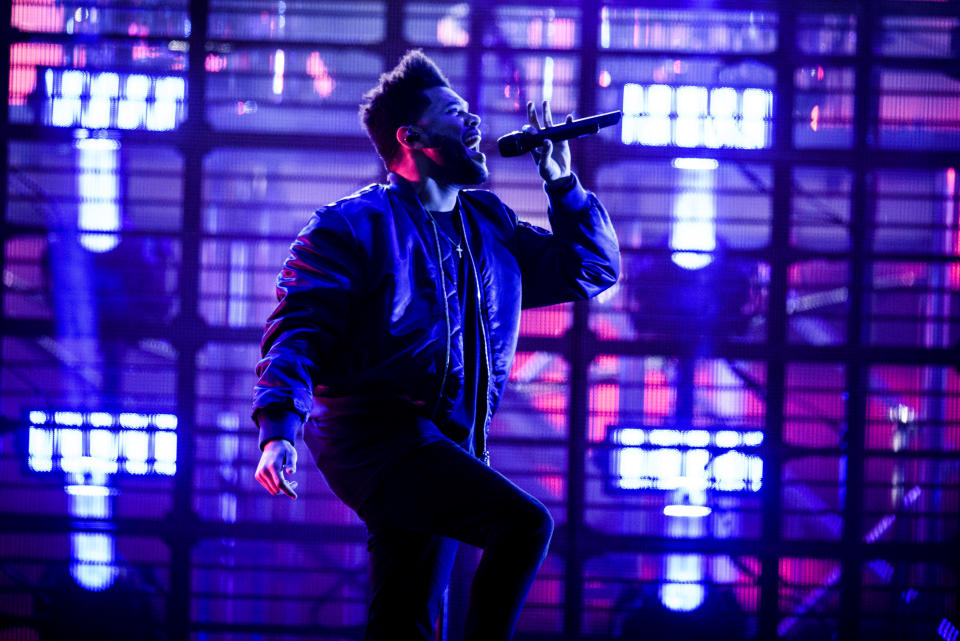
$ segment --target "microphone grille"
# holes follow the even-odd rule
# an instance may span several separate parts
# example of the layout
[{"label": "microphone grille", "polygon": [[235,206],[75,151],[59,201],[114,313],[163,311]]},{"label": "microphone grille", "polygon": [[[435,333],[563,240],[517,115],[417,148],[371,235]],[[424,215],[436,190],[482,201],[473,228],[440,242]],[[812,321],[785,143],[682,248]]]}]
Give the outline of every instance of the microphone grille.
[{"label": "microphone grille", "polygon": [[513,132],[499,138],[497,142],[499,152],[502,157],[513,157],[522,155],[528,151],[523,144],[523,138],[520,132]]}]

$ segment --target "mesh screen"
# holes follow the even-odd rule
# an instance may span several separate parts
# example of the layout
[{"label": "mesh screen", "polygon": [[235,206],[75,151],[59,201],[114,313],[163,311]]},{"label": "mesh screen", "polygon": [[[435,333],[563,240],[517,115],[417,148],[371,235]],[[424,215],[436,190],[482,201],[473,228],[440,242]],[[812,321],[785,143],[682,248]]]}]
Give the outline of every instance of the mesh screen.
[{"label": "mesh screen", "polygon": [[[526,123],[525,104],[550,99],[555,119],[622,110],[622,123],[570,144],[578,176],[608,208],[622,246],[622,274],[615,286],[592,301],[524,311],[509,386],[490,429],[493,466],[548,507],[558,527],[518,624],[517,639],[699,639],[956,638],[959,622],[955,544],[960,528],[960,376],[956,367],[960,330],[960,191],[954,150],[960,147],[957,15],[941,2],[876,2],[869,11],[777,1],[713,7],[659,2],[331,2],[240,0],[129,2],[13,0],[9,24],[0,325],[0,605],[9,639],[70,638],[78,628],[104,639],[362,639],[368,596],[366,528],[334,495],[302,446],[297,502],[275,500],[253,479],[259,450],[249,407],[262,324],[275,305],[275,278],[294,238],[316,208],[384,179],[384,170],[358,120],[359,99],[408,47],[423,47],[480,117],[493,190],[524,220],[549,228],[543,184],[530,158],[498,158],[493,141]],[[448,595],[449,638],[458,638],[477,550],[463,549]]]}]

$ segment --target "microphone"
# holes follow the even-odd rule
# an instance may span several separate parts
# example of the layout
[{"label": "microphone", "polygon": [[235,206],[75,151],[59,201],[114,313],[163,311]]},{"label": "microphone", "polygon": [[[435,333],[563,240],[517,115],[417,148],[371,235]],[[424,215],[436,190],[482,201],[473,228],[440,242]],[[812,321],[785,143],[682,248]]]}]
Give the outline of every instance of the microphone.
[{"label": "microphone", "polygon": [[547,139],[556,142],[596,133],[602,128],[614,125],[621,121],[622,111],[610,112],[575,120],[546,128],[539,131],[514,131],[499,138],[497,142],[500,154],[504,157],[510,157],[519,156],[539,146]]}]

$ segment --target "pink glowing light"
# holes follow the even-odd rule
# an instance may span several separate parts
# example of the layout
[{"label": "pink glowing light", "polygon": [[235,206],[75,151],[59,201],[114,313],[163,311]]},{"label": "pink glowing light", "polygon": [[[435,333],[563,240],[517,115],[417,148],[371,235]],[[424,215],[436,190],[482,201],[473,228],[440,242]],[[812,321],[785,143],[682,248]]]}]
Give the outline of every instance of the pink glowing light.
[{"label": "pink glowing light", "polygon": [[65,9],[61,4],[52,0],[14,0],[11,15],[11,26],[25,32],[57,33],[62,32],[65,23],[64,18]]},{"label": "pink glowing light", "polygon": [[314,90],[318,96],[325,98],[329,97],[337,84],[329,72],[319,52],[315,51],[309,55],[306,65],[306,71],[309,76],[313,78],[313,84]]},{"label": "pink glowing light", "polygon": [[10,59],[10,81],[8,95],[8,105],[17,106],[26,105],[27,97],[35,90],[37,77],[36,66],[63,66],[65,58],[63,48],[60,44],[40,43],[16,43],[11,46]]}]

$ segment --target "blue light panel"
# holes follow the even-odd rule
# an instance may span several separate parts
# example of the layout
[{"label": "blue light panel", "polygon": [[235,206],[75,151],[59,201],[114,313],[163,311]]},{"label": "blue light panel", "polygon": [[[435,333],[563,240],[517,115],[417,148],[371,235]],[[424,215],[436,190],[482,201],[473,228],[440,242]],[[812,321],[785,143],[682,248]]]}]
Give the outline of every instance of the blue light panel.
[{"label": "blue light panel", "polygon": [[58,127],[80,127],[88,129],[144,129],[156,131],[174,130],[185,118],[184,102],[186,91],[185,79],[178,76],[154,76],[108,72],[91,72],[72,69],[49,68],[44,74],[45,97],[43,112],[45,124]]},{"label": "blue light panel", "polygon": [[[109,484],[110,475],[119,473],[171,476],[176,473],[177,417],[171,414],[144,414],[129,412],[120,413],[34,410],[28,413],[28,464],[31,470],[38,472],[65,472],[65,490],[69,498],[68,509],[71,516],[87,519],[109,520],[113,513],[111,497],[117,493]],[[115,538],[110,532],[71,532],[71,574],[79,586],[92,591],[101,591],[110,587],[119,575],[119,568],[115,562]]]},{"label": "blue light panel", "polygon": [[71,474],[112,474],[120,472],[138,475],[154,474],[171,477],[176,472],[177,416],[169,414],[143,414],[128,412],[123,413],[59,411],[51,412],[37,410],[29,413],[30,426],[28,433],[28,462],[31,470],[39,472],[61,471]]},{"label": "blue light panel", "polygon": [[610,429],[611,442],[624,447],[614,449],[612,455],[612,479],[614,488],[624,490],[683,490],[695,492],[710,490],[728,492],[757,492],[762,486],[763,463],[759,456],[741,451],[745,448],[755,448],[763,443],[762,431],[751,431],[648,428],[618,427]]},{"label": "blue light panel", "polygon": [[621,140],[625,144],[656,146],[759,149],[769,147],[771,138],[772,92],[766,89],[750,88],[683,86],[675,87],[664,84],[645,85],[627,82],[623,87]]}]

